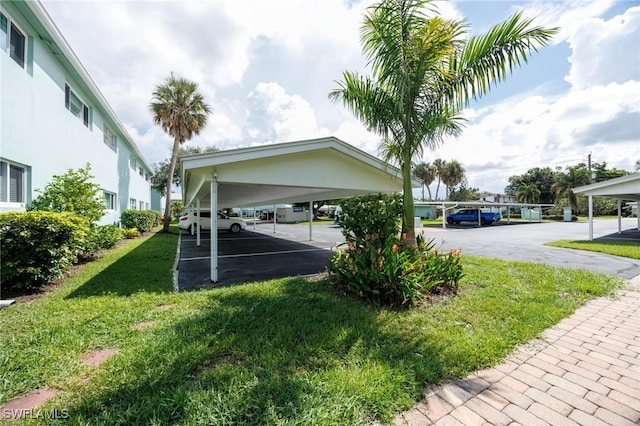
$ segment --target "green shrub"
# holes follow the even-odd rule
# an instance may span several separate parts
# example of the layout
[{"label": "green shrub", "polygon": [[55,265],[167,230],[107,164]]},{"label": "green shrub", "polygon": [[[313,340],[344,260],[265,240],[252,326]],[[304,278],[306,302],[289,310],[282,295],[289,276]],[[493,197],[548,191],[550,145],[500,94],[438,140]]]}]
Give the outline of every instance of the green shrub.
[{"label": "green shrub", "polygon": [[120,220],[123,228],[136,228],[142,233],[150,231],[161,224],[162,218],[159,212],[151,210],[126,210],[122,212]]},{"label": "green shrub", "polygon": [[122,230],[122,234],[124,238],[131,239],[136,238],[140,236],[140,231],[136,228],[125,228],[123,229]]},{"label": "green shrub", "polygon": [[123,232],[119,227],[112,225],[107,225],[97,226],[89,226],[87,233],[87,237],[82,247],[79,257],[83,259],[88,259],[93,257],[98,250],[103,250],[111,248],[121,239],[123,238]]},{"label": "green shrub", "polygon": [[39,211],[13,212],[0,214],[0,239],[2,243],[2,254],[0,264],[2,289],[32,289],[40,287],[55,278],[59,277],[68,266],[77,261],[78,255],[86,244],[88,224],[87,219],[68,212],[63,213]]},{"label": "green shrub", "polygon": [[91,167],[88,163],[85,168],[80,168],[76,170],[70,169],[62,175],[54,175],[50,182],[45,186],[44,190],[36,189],[40,195],[31,203],[30,210],[58,212],[72,212],[88,220],[89,223],[94,223],[101,219],[105,211],[104,201],[101,197],[102,192],[101,187],[97,184],[92,182],[93,177],[90,173]]},{"label": "green shrub", "polygon": [[427,241],[419,236],[417,249],[404,247],[400,244],[398,216],[403,212],[400,196],[370,195],[341,201],[344,234],[346,249],[339,249],[330,262],[328,270],[331,281],[339,288],[347,292],[383,305],[412,306],[442,288],[447,288],[454,291],[462,274],[459,251],[441,254],[435,249],[433,240]]}]

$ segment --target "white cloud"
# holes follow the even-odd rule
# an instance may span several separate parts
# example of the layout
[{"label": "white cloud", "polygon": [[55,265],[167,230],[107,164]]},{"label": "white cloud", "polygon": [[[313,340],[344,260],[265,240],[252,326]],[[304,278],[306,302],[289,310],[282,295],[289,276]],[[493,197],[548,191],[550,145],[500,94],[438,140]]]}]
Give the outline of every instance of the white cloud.
[{"label": "white cloud", "polygon": [[630,80],[640,80],[640,50],[639,46],[640,22],[640,7],[635,7],[627,10],[624,14],[613,17],[607,21],[597,18],[587,20],[570,35],[568,39],[572,49],[572,54],[569,60],[572,65],[569,75],[565,79],[576,88],[582,88],[614,82],[623,83]]},{"label": "white cloud", "polygon": [[282,142],[307,139],[328,135],[330,131],[318,127],[314,110],[308,102],[298,95],[289,95],[278,83],[273,82],[269,83],[261,83],[248,95],[248,104],[249,108],[247,118],[249,134],[255,139],[261,139],[265,142]]}]

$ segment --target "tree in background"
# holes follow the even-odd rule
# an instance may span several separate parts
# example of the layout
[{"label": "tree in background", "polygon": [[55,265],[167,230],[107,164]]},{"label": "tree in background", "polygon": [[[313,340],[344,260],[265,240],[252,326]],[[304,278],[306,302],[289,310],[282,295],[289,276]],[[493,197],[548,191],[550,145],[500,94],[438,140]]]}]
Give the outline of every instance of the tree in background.
[{"label": "tree in background", "polygon": [[449,193],[449,201],[477,201],[480,197],[480,193],[479,188],[470,187],[467,180],[465,176],[461,181],[457,187],[453,187]]},{"label": "tree in background", "polygon": [[540,198],[541,192],[538,188],[535,183],[527,184],[522,183],[518,189],[516,196],[516,201],[523,203],[534,204],[539,202]]},{"label": "tree in background", "polygon": [[434,161],[433,166],[434,166],[436,174],[437,182],[435,197],[436,201],[438,198],[439,188],[442,180],[441,178],[444,168],[446,161],[439,158],[435,160]]},{"label": "tree in background", "polygon": [[85,167],[76,170],[70,169],[62,175],[54,175],[49,183],[45,186],[44,190],[36,189],[39,194],[31,203],[29,210],[33,210],[57,212],[72,212],[92,223],[99,221],[105,214],[105,204],[100,186],[91,180],[95,177],[90,174],[91,166],[87,163]]},{"label": "tree in background", "polygon": [[557,199],[562,198],[567,198],[568,208],[578,207],[577,202],[576,194],[573,193],[572,189],[580,186],[587,185],[590,181],[589,171],[585,168],[574,166],[572,167],[568,167],[566,173],[562,172],[556,173],[554,183],[551,188]]},{"label": "tree in background", "polygon": [[640,160],[637,160],[635,164],[635,172],[640,172]]},{"label": "tree in background", "polygon": [[206,124],[210,108],[204,101],[203,96],[199,93],[197,84],[180,77],[175,77],[172,72],[164,84],[157,85],[152,97],[150,108],[153,114],[154,123],[160,125],[164,131],[174,139],[171,158],[168,171],[165,192],[166,196],[163,231],[167,233],[171,219],[170,197],[179,148],[185,142],[201,132]]},{"label": "tree in background", "polygon": [[[152,165],[154,173],[151,177],[151,187],[159,192],[164,197],[167,187],[167,182],[170,165],[170,157],[158,163]],[[198,146],[189,146],[187,147],[180,147],[178,153],[178,157],[185,156],[183,155],[197,154],[208,152],[214,152],[218,151],[218,148],[214,146],[208,146],[203,148]],[[173,186],[181,186],[181,172],[180,165],[177,161],[176,163],[173,180]]]},{"label": "tree in background", "polygon": [[463,166],[456,160],[450,160],[452,161],[446,162],[441,172],[441,177],[442,181],[445,185],[445,189],[446,193],[445,199],[448,200],[450,191],[457,185],[460,183],[465,176],[465,170]]},{"label": "tree in background", "polygon": [[545,204],[553,204],[555,201],[553,192],[551,188],[554,182],[556,172],[555,172],[549,167],[540,168],[536,167],[528,170],[525,174],[512,176],[508,178],[509,183],[504,190],[506,194],[516,198],[517,196],[519,188],[523,185],[535,185],[540,192],[539,202]]},{"label": "tree in background", "polygon": [[427,189],[429,196],[429,200],[432,200],[432,197],[430,187],[431,183],[435,180],[436,174],[435,167],[427,162],[422,162],[415,165],[413,169],[413,176],[422,182],[422,201],[426,200],[424,194],[425,185]]},{"label": "tree in background", "polygon": [[421,155],[425,149],[433,149],[442,143],[445,136],[456,136],[461,132],[463,121],[460,111],[472,99],[476,99],[488,92],[496,83],[505,79],[515,67],[527,61],[529,53],[548,43],[557,30],[531,26],[532,20],[523,19],[520,13],[516,13],[501,24],[495,25],[484,35],[468,37],[464,21],[446,20],[439,16],[428,16],[431,0],[385,0],[368,8],[361,32],[363,51],[372,70],[373,78],[364,77],[352,72],[344,72],[339,87],[328,95],[335,101],[342,101],[368,128],[382,137],[381,150],[386,160],[399,166],[403,179],[403,202],[402,241],[404,246],[417,247],[413,217],[414,213],[411,165],[413,159]]}]

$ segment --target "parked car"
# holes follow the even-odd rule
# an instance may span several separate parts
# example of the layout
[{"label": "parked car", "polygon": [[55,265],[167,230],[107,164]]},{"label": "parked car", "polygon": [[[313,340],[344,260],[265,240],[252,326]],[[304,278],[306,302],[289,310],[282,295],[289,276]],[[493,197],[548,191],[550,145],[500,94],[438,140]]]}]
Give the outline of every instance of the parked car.
[{"label": "parked car", "polygon": [[[448,224],[458,224],[462,222],[473,222],[478,223],[479,209],[463,209],[457,212],[447,215],[446,219]],[[501,220],[501,216],[499,212],[480,212],[480,221],[481,225],[490,225]]]},{"label": "parked car", "polygon": [[[181,229],[195,232],[195,226],[199,226],[203,229],[210,229],[211,213],[210,211],[201,211],[201,216],[199,221],[197,221],[197,212],[193,211],[192,212],[188,212],[179,218],[178,227]],[[237,218],[231,218],[220,212],[218,212],[218,230],[227,230],[232,233],[237,233],[246,228],[246,222]]]}]

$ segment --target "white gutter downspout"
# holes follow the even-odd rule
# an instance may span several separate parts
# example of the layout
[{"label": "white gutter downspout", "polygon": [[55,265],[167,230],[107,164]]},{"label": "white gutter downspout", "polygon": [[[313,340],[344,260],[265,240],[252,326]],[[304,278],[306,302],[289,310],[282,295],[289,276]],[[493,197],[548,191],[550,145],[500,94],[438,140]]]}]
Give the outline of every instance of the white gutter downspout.
[{"label": "white gutter downspout", "polygon": [[218,217],[217,213],[218,195],[218,189],[217,172],[214,171],[212,180],[210,186],[211,212],[211,216],[210,220],[211,224],[211,237],[210,258],[211,280],[214,284],[218,282],[218,238],[217,227]]}]

